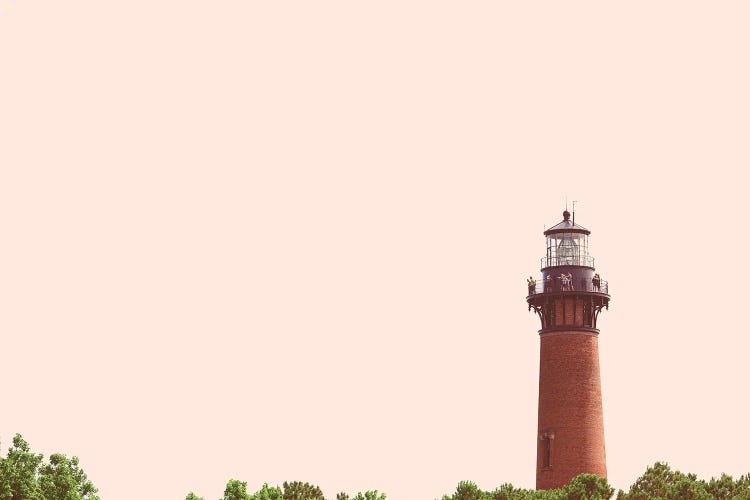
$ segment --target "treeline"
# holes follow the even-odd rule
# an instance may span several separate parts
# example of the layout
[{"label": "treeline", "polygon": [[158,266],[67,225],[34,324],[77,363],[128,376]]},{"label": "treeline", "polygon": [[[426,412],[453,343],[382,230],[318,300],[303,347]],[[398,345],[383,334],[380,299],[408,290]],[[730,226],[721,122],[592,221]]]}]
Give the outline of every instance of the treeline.
[{"label": "treeline", "polygon": [[[261,489],[251,495],[247,490],[247,482],[231,479],[227,483],[222,500],[326,500],[321,489],[317,486],[308,483],[298,482],[284,482],[282,487],[263,485]],[[343,492],[337,494],[336,500],[386,500],[386,495],[376,490],[372,491],[360,492],[353,496]],[[191,492],[186,496],[186,500],[205,500]]]},{"label": "treeline", "polygon": [[51,455],[46,462],[42,454],[34,454],[27,443],[20,434],[16,434],[5,458],[0,457],[0,500],[98,500],[97,490],[81,468],[77,457],[68,458],[63,454],[56,453]]},{"label": "treeline", "polygon": [[[591,474],[579,475],[563,488],[548,491],[521,489],[506,483],[491,491],[482,490],[473,482],[461,481],[451,495],[443,495],[442,500],[602,500],[615,498],[621,500],[750,500],[750,473],[735,479],[725,474],[707,481],[700,479],[694,474],[687,474],[671,469],[667,463],[657,462],[632,484],[627,491],[615,491],[606,480]],[[34,453],[20,434],[15,435],[5,457],[0,457],[0,500],[99,500],[97,489],[82,470],[77,457],[70,458],[58,453],[52,454],[46,462],[43,455]],[[221,500],[326,500],[322,490],[316,485],[300,482],[285,482],[281,487],[265,484],[255,493],[248,492],[246,482],[232,479],[227,483]],[[337,494],[334,500],[386,500],[386,494],[373,490],[350,495],[343,492]],[[189,493],[185,500],[204,500],[193,493]]]},{"label": "treeline", "polygon": [[[750,474],[741,475],[737,480],[725,474],[707,481],[699,479],[695,474],[687,474],[671,469],[667,463],[657,462],[630,486],[627,492],[620,490],[616,493],[607,480],[592,474],[581,474],[564,487],[552,490],[532,490],[517,488],[507,483],[491,491],[482,490],[473,482],[461,481],[452,495],[443,495],[442,500],[604,500],[608,499],[625,500],[750,500]],[[221,500],[327,500],[318,486],[300,482],[284,483],[282,487],[270,487],[266,484],[255,493],[249,493],[245,482],[230,479]],[[337,495],[335,500],[386,500],[386,495],[377,491],[368,491],[351,496],[343,492]],[[185,500],[204,500],[191,492]]]},{"label": "treeline", "polygon": [[442,500],[603,500],[613,498],[617,500],[750,500],[750,474],[741,475],[737,480],[723,473],[720,478],[713,478],[708,481],[698,479],[695,474],[685,474],[679,471],[673,471],[666,463],[659,462],[647,468],[646,472],[631,485],[627,492],[619,490],[615,496],[615,490],[608,484],[607,480],[591,474],[582,474],[573,479],[571,483],[560,489],[548,490],[530,490],[514,488],[511,484],[504,484],[493,491],[483,491],[471,482],[460,482],[453,495],[444,495]]}]

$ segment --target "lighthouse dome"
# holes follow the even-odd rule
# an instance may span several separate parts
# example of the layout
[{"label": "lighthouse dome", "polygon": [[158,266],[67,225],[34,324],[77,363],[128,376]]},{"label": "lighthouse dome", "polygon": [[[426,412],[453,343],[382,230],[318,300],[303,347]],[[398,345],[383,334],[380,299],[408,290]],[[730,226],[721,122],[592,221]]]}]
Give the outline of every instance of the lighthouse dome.
[{"label": "lighthouse dome", "polygon": [[568,232],[571,233],[577,233],[589,235],[590,231],[582,226],[574,223],[576,222],[570,220],[570,213],[566,209],[563,213],[563,221],[546,230],[544,233],[545,236],[552,234]]}]

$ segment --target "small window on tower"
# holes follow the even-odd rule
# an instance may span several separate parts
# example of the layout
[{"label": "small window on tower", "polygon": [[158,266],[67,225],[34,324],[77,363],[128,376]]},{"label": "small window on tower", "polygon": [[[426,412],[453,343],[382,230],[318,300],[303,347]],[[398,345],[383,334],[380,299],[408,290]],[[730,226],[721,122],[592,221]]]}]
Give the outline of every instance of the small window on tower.
[{"label": "small window on tower", "polygon": [[540,435],[541,446],[542,460],[542,469],[548,469],[552,467],[551,461],[552,451],[552,441],[554,440],[555,434],[554,429],[544,429]]}]

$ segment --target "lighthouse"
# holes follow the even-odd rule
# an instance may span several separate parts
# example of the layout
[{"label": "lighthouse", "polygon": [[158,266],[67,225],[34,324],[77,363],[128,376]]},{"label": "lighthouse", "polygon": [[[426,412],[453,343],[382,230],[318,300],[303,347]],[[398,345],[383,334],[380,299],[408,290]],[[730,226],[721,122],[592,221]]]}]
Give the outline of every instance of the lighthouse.
[{"label": "lighthouse", "polygon": [[536,489],[549,489],[562,487],[578,474],[592,473],[605,478],[607,474],[606,466],[598,344],[599,331],[597,324],[599,313],[609,305],[608,283],[600,279],[588,250],[589,230],[575,223],[566,209],[562,221],[544,232],[546,239],[546,254],[541,260],[541,280],[530,281],[527,299],[529,310],[533,310],[540,318],[540,357],[536,476]]}]

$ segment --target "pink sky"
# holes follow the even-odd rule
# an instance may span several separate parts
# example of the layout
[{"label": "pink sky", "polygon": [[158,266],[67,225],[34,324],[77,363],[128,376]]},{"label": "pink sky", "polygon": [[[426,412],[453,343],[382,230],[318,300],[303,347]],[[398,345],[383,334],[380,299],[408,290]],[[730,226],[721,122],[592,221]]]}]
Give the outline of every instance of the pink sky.
[{"label": "pink sky", "polygon": [[611,484],[625,488],[656,459],[704,476],[748,473],[748,327],[743,318],[750,293],[743,283],[749,251],[746,171],[750,158],[750,35],[747,2],[521,2],[440,2],[40,1],[0,0],[0,292],[2,398],[0,428],[3,454],[14,433],[20,432],[38,452],[77,454],[105,500],[181,498],[191,490],[210,499],[219,497],[228,478],[247,480],[251,489],[288,480],[314,481],[328,494],[378,488],[395,500],[439,497],[467,478],[490,490],[504,482],[532,488],[535,468],[539,324],[524,302],[526,276],[537,271],[544,250],[543,229],[560,221],[565,199],[579,200],[576,221],[591,230],[590,249],[614,299],[599,321],[607,457]]}]

